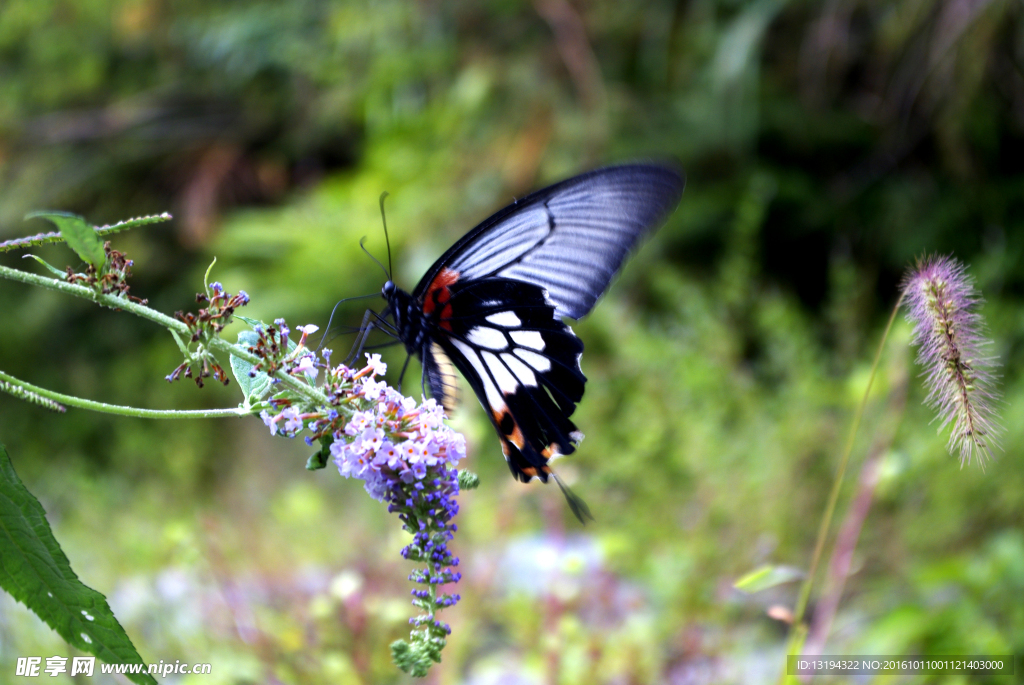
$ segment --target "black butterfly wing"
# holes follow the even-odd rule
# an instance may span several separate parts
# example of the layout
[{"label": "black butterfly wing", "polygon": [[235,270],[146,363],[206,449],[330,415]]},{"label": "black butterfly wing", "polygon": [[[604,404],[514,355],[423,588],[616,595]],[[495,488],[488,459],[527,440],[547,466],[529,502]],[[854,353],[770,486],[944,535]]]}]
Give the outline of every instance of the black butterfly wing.
[{"label": "black butterfly wing", "polygon": [[443,271],[455,274],[459,280],[503,277],[537,285],[545,290],[556,308],[556,316],[578,319],[589,312],[606,289],[627,255],[643,237],[659,226],[677,205],[684,186],[682,174],[668,167],[645,164],[633,164],[600,169],[575,177],[536,192],[494,214],[463,237],[436,262],[413,292],[413,297],[423,297]]},{"label": "black butterfly wing", "polygon": [[[586,379],[578,364],[583,345],[561,318],[586,316],[606,289],[631,249],[661,224],[679,201],[685,180],[674,169],[653,165],[634,164],[596,170],[538,191],[496,213],[468,233],[436,262],[411,294],[430,332],[420,352],[431,394],[447,407],[453,392],[453,378],[448,365],[454,365],[468,381],[495,424],[509,468],[518,480],[549,479],[549,460],[572,453],[582,436],[570,419],[583,394]],[[584,504],[562,487],[580,520],[587,512]]]},{"label": "black butterfly wing", "polygon": [[525,481],[535,477],[547,481],[549,459],[572,453],[582,436],[570,418],[582,396],[586,379],[578,363],[584,346],[567,325],[555,316],[555,309],[539,286],[503,278],[489,278],[455,282],[446,287],[448,294],[438,328],[422,357],[433,397],[443,404],[451,395],[451,383],[443,380],[446,360],[460,370],[482,402],[498,432],[505,457],[515,478]]}]

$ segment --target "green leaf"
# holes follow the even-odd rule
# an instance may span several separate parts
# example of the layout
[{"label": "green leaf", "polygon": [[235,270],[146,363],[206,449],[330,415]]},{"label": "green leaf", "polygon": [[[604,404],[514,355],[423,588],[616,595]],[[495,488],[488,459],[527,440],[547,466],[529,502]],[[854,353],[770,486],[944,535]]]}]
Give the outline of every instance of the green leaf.
[{"label": "green leaf", "polygon": [[[261,321],[237,314],[235,314],[233,318],[243,321],[254,328],[261,328],[265,330],[268,328],[268,324]],[[297,347],[297,344],[293,337],[289,337],[288,344],[288,351],[291,352]]]},{"label": "green leaf", "polygon": [[248,317],[238,314],[233,317],[240,320],[249,325],[253,328],[261,327],[265,329],[267,325],[261,321]]},{"label": "green leaf", "polygon": [[104,265],[106,257],[103,247],[103,242],[92,225],[86,222],[83,218],[73,214],[64,212],[34,212],[26,215],[25,219],[42,218],[49,220],[57,226],[63,238],[81,259],[94,266],[98,270]]},{"label": "green leaf", "polygon": [[[0,587],[35,613],[72,646],[89,653],[108,663],[144,663],[131,641],[114,616],[103,595],[83,584],[77,577],[51,531],[40,503],[25,487],[18,477],[4,447],[0,444]],[[143,674],[125,674],[137,684],[156,685],[154,677]]]},{"label": "green leaf", "polygon": [[26,254],[22,258],[30,258],[34,259],[41,264],[52,273],[63,280],[67,277],[66,273],[54,267],[38,256],[30,254]]},{"label": "green leaf", "polygon": [[[264,371],[258,371],[251,378],[250,373],[254,367],[253,363],[231,354],[229,360],[234,376],[246,399],[252,401],[258,401],[264,398],[269,391],[272,385],[270,377]],[[255,346],[259,339],[259,335],[253,331],[241,331],[238,336],[237,345],[244,347]]]},{"label": "green leaf", "polygon": [[764,565],[745,575],[734,583],[735,588],[748,593],[755,593],[775,586],[802,579],[805,574],[800,569],[786,566]]},{"label": "green leaf", "polygon": [[319,470],[325,468],[330,458],[329,447],[325,445],[318,451],[310,456],[307,460],[305,468],[311,471]]},{"label": "green leaf", "polygon": [[[263,399],[268,393],[272,385],[270,377],[262,371],[258,371],[255,377],[250,377],[249,374],[254,365],[236,356],[231,356],[229,360],[232,370],[245,398],[256,401]],[[259,335],[254,331],[243,331],[238,334],[237,344],[246,347],[254,347],[259,339]],[[233,317],[255,328],[267,329],[268,325],[261,321],[236,314]],[[288,352],[294,351],[298,344],[290,337],[288,341]],[[307,384],[316,385],[310,379],[306,378]]]}]

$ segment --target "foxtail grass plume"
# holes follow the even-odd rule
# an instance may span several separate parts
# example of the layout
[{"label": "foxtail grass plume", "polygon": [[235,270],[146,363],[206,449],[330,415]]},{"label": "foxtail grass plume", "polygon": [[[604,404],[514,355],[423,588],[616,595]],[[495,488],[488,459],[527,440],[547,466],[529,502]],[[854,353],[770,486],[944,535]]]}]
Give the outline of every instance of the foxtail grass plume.
[{"label": "foxtail grass plume", "polygon": [[903,294],[908,306],[908,320],[914,324],[914,343],[919,346],[918,363],[922,366],[928,395],[925,402],[937,411],[941,423],[939,431],[952,424],[948,448],[951,454],[958,453],[962,465],[976,458],[983,466],[985,457],[991,457],[993,448],[998,447],[999,428],[993,407],[998,396],[995,390],[994,359],[981,353],[990,342],[984,336],[984,322],[977,309],[983,300],[975,290],[973,278],[966,274],[964,266],[954,258],[933,256],[920,260],[903,280]]}]

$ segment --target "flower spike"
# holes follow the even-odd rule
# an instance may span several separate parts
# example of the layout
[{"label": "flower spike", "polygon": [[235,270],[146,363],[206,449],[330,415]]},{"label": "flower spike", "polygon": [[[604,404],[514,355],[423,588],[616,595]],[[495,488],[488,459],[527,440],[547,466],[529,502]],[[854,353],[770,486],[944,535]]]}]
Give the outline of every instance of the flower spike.
[{"label": "flower spike", "polygon": [[908,306],[908,320],[914,324],[914,342],[919,346],[918,363],[922,366],[928,395],[925,402],[937,411],[941,430],[952,423],[948,448],[951,454],[958,453],[962,465],[976,457],[981,465],[998,445],[999,428],[992,405],[999,399],[995,387],[995,360],[982,352],[991,342],[984,337],[984,323],[977,309],[983,300],[975,290],[973,278],[967,275],[964,266],[953,257],[933,257],[920,260],[905,278],[902,287]]}]

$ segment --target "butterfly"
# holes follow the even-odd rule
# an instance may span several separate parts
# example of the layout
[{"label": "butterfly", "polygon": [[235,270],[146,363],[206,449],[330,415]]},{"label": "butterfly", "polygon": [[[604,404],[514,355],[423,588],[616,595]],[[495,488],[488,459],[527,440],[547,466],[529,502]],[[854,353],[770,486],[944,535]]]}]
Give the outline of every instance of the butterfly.
[{"label": "butterfly", "polygon": [[539,190],[511,204],[476,226],[439,258],[410,293],[398,288],[389,275],[381,293],[388,305],[376,316],[376,325],[394,335],[423,365],[423,382],[432,396],[450,412],[458,397],[457,369],[473,390],[497,431],[503,454],[514,477],[522,482],[554,476],[577,519],[592,518],[586,504],[566,487],[549,466],[554,459],[573,453],[583,436],[570,418],[583,396],[586,379],[579,364],[584,345],[562,318],[580,319],[591,311],[633,248],[664,222],[679,202],[685,182],[682,173],[669,167],[651,164],[631,164],[598,169]]}]

